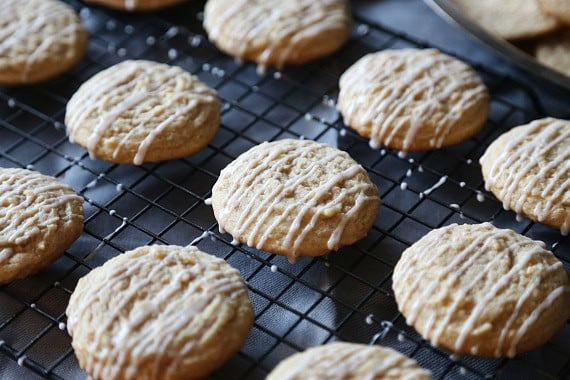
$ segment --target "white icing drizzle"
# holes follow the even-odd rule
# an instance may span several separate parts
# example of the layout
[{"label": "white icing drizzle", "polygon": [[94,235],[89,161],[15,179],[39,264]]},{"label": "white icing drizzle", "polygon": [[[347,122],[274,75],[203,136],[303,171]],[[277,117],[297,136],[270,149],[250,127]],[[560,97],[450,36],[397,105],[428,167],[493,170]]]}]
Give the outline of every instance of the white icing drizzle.
[{"label": "white icing drizzle", "polygon": [[448,176],[442,176],[434,185],[420,193],[420,198],[424,198],[422,197],[430,194],[437,189],[447,182]]},{"label": "white icing drizzle", "polygon": [[[158,355],[152,378],[157,378],[160,371],[168,372],[177,365],[164,369],[160,367],[162,357],[181,329],[192,324],[198,315],[204,316],[203,312],[206,307],[220,307],[221,297],[226,296],[234,298],[248,291],[237,269],[233,268],[223,271],[216,269],[224,260],[213,257],[207,262],[202,262],[200,257],[196,255],[196,261],[193,265],[181,260],[180,250],[196,250],[196,248],[169,247],[163,251],[164,257],[154,259],[153,267],[141,276],[142,267],[149,264],[151,252],[140,255],[131,255],[127,265],[117,265],[106,269],[104,280],[90,284],[89,297],[75,297],[67,310],[68,317],[67,326],[69,332],[73,337],[77,324],[84,318],[92,303],[106,298],[112,289],[126,282],[129,286],[119,292],[113,292],[113,307],[97,322],[92,339],[88,342],[92,355],[87,357],[85,366],[94,378],[117,378],[123,368],[128,379],[136,377],[137,368],[132,357],[137,357],[145,352],[152,352]],[[138,307],[132,306],[141,297],[140,290],[151,283],[167,266],[184,266],[185,270],[181,270],[152,297],[152,305],[141,303]],[[199,340],[193,340],[183,346],[177,356],[183,359],[198,346]],[[112,343],[102,347],[103,336],[111,329],[117,332],[111,337]],[[212,313],[211,318],[203,323],[214,325],[218,317],[217,313]],[[172,299],[187,300],[183,304]],[[124,314],[127,308],[131,308],[130,313]]]},{"label": "white icing drizzle", "polygon": [[213,232],[206,230],[199,236],[193,240],[192,241],[187,247],[195,246],[197,244],[205,238],[213,234],[211,233]]},{"label": "white icing drizzle", "polygon": [[[3,6],[0,12],[0,61],[3,56],[7,56],[10,50],[19,49],[23,46],[33,45],[33,49],[25,54],[24,70],[22,72],[22,79],[27,80],[31,65],[37,60],[40,55],[45,54],[56,45],[62,44],[70,47],[75,44],[80,32],[83,28],[75,12],[67,5],[58,1],[46,0],[39,1],[35,0],[20,0],[16,2],[9,2]],[[41,40],[34,40],[46,30],[45,37]]]},{"label": "white icing drizzle", "polygon": [[[239,214],[233,235],[242,237],[249,228],[247,241],[245,243],[258,249],[263,249],[264,244],[274,230],[289,217],[294,218],[281,245],[288,254],[290,261],[294,261],[306,236],[317,228],[317,223],[320,217],[335,209],[342,209],[343,203],[348,196],[355,196],[355,201],[348,211],[341,213],[341,218],[336,227],[329,237],[327,244],[328,249],[333,250],[338,249],[346,226],[368,203],[379,199],[377,195],[365,195],[369,193],[376,193],[375,186],[369,182],[343,189],[336,195],[324,202],[320,201],[326,196],[331,195],[333,188],[367,171],[356,163],[312,189],[301,199],[289,203],[277,216],[273,216],[280,203],[291,194],[302,184],[313,177],[318,170],[343,153],[333,149],[322,158],[310,161],[300,175],[292,175],[283,183],[270,182],[272,171],[285,165],[294,166],[296,160],[304,159],[317,150],[323,149],[324,145],[310,140],[296,141],[295,145],[288,144],[291,140],[284,140],[274,143],[263,143],[247,153],[255,157],[244,164],[238,159],[222,170],[220,176],[242,175],[242,180],[233,182],[227,193],[229,197],[217,215],[221,233],[230,214]],[[313,214],[308,222],[302,222],[307,216]],[[271,220],[269,226],[264,224]]]},{"label": "white icing drizzle", "polygon": [[[471,108],[487,96],[487,90],[475,73],[466,65],[434,49],[419,50],[404,49],[370,54],[361,59],[344,73],[340,80],[339,109],[343,114],[346,125],[371,125],[370,146],[374,148],[389,144],[398,136],[404,135],[402,146],[402,156],[408,151],[427,121],[437,113],[444,111],[444,115],[438,123],[429,142],[430,148],[440,148],[444,143],[446,138],[454,129],[464,110]],[[380,66],[377,61],[377,56],[388,56]],[[425,99],[420,102],[416,99],[423,95]],[[444,82],[444,88],[438,88]]]},{"label": "white icing drizzle", "polygon": [[273,64],[278,68],[282,68],[290,58],[300,54],[299,49],[304,48],[303,41],[324,34],[346,29],[350,22],[344,1],[335,0],[290,0],[286,1],[276,0],[235,0],[230,3],[223,1],[213,1],[206,3],[204,26],[208,33],[209,40],[216,41],[229,36],[223,34],[227,27],[228,23],[239,21],[239,29],[236,36],[230,36],[231,42],[237,46],[237,58],[241,60],[246,58],[249,53],[258,49],[259,39],[264,35],[270,42],[256,59],[259,63],[258,68],[258,74],[264,74],[267,66]]},{"label": "white icing drizzle", "polygon": [[83,215],[76,213],[70,213],[64,217],[51,211],[66,204],[69,208],[73,202],[83,203],[83,199],[72,191],[70,187],[44,175],[23,169],[0,169],[0,264],[6,263],[16,252],[19,246],[27,244],[30,240],[49,228],[56,227],[74,220],[83,220]]},{"label": "white icing drizzle", "polygon": [[[570,121],[547,118],[534,121],[525,127],[525,132],[508,142],[502,152],[494,161],[489,171],[485,186],[487,190],[493,189],[502,200],[503,207],[507,210],[512,208],[517,214],[530,216],[524,209],[531,197],[536,204],[533,212],[540,223],[556,210],[564,207],[568,209],[570,202]],[[566,218],[561,227],[561,233],[566,236],[570,231],[570,212],[566,211]],[[555,157],[543,164],[540,160],[546,160],[548,156],[555,149],[559,150]],[[485,160],[488,150],[480,160]],[[531,140],[527,138],[532,135]]]},{"label": "white icing drizzle", "polygon": [[[504,229],[498,229],[487,223],[482,223],[483,229],[477,237],[456,254],[449,264],[436,273],[427,287],[420,288],[422,276],[413,273],[416,262],[423,259],[429,267],[446,251],[435,249],[440,242],[449,240],[448,232],[454,225],[431,232],[430,244],[422,249],[430,254],[426,257],[416,257],[400,267],[394,272],[393,281],[397,282],[412,275],[413,279],[408,287],[404,288],[399,297],[399,309],[403,310],[411,300],[415,300],[406,317],[406,321],[409,325],[413,324],[421,311],[422,303],[435,293],[436,299],[447,299],[450,294],[451,284],[456,282],[467,272],[471,270],[478,259],[486,254],[487,250],[498,241],[507,239],[514,232]],[[452,303],[447,307],[444,317],[436,320],[435,314],[427,320],[423,328],[433,345],[437,347],[440,337],[448,326],[457,309],[466,296],[474,289],[501,260],[523,247],[523,253],[514,265],[494,283],[483,299],[477,300],[464,322],[455,343],[455,349],[460,352],[464,347],[465,341],[476,327],[476,324],[487,306],[500,292],[511,283],[511,279],[519,273],[534,256],[549,253],[539,241],[532,245],[532,241],[526,240],[514,243],[504,249],[487,263],[470,282],[454,292]],[[535,278],[525,289],[507,322],[502,326],[493,326],[500,329],[499,340],[495,354],[498,357],[505,355],[512,356],[516,355],[516,344],[528,332],[530,327],[544,310],[551,306],[554,301],[570,288],[564,286],[554,289],[523,323],[518,329],[517,334],[510,347],[504,348],[504,341],[513,324],[520,314],[522,307],[532,293],[550,273],[564,267],[560,261],[548,267],[543,275]],[[471,353],[476,354],[478,350],[474,346]]]},{"label": "white icing drizzle", "polygon": [[[98,116],[97,122],[87,140],[87,148],[92,158],[97,147],[116,121],[127,112],[132,112],[137,107],[148,103],[152,107],[145,119],[122,136],[113,153],[114,158],[118,156],[126,145],[136,141],[136,136],[146,132],[145,137],[139,142],[136,154],[133,159],[133,164],[141,165],[156,138],[173,124],[187,115],[201,103],[216,101],[215,92],[179,67],[145,61],[124,61],[96,75],[87,82],[74,94],[67,107],[66,123],[69,131],[70,141],[86,119],[94,114]],[[165,101],[161,98],[168,89],[175,87],[182,81],[184,76],[188,76],[194,87],[190,90],[185,90]],[[169,112],[168,116],[149,131],[145,132],[164,112]],[[124,99],[109,109],[105,109],[111,97]],[[159,104],[153,101],[160,99]]]},{"label": "white icing drizzle", "polygon": [[[395,351],[385,348],[355,344],[333,343],[327,345],[311,349],[305,353],[303,359],[295,361],[295,366],[291,366],[281,373],[279,379],[284,380],[299,380],[307,378],[316,379],[350,379],[358,373],[362,366],[371,361],[375,362],[375,366],[369,366],[365,379],[375,379],[384,378],[389,372],[392,376],[399,373],[406,378],[420,378],[425,379],[430,378],[430,372],[419,367],[415,361]],[[314,376],[306,377],[306,373],[310,374],[314,371]],[[318,350],[318,355],[309,353]],[[382,352],[388,350],[392,352]]]}]

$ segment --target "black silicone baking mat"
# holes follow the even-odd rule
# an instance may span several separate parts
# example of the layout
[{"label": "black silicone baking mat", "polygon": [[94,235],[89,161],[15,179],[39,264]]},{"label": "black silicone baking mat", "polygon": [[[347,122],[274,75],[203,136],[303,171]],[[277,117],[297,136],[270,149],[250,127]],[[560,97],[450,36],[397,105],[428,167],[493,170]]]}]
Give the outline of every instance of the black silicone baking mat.
[{"label": "black silicone baking mat", "polygon": [[[26,378],[82,379],[87,376],[78,366],[65,331],[65,307],[78,279],[92,268],[129,249],[148,244],[172,244],[185,245],[202,236],[198,248],[226,259],[240,270],[249,287],[256,314],[256,323],[244,349],[211,377],[221,379],[262,379],[283,358],[308,347],[337,340],[386,345],[415,358],[421,365],[433,371],[434,379],[549,379],[570,377],[570,328],[569,324],[545,346],[511,360],[499,359],[456,358],[425,343],[405,322],[398,312],[391,291],[391,272],[402,251],[430,230],[447,224],[492,221],[496,226],[507,227],[544,242],[569,269],[570,241],[557,231],[525,220],[519,221],[484,190],[478,160],[491,141],[510,128],[545,115],[535,92],[521,83],[480,66],[475,66],[492,92],[491,116],[482,132],[465,143],[441,150],[400,157],[392,150],[371,150],[365,140],[345,128],[334,106],[339,75],[363,54],[382,49],[429,46],[385,27],[355,20],[352,39],[338,53],[317,62],[259,76],[253,64],[241,64],[222,54],[206,40],[201,24],[203,1],[193,1],[164,12],[152,14],[126,14],[87,6],[75,0],[68,0],[81,14],[92,35],[87,57],[71,72],[41,85],[0,89],[0,167],[28,167],[59,178],[84,195],[86,214],[85,232],[61,259],[36,276],[0,287],[0,379]],[[311,138],[347,151],[368,170],[384,198],[380,214],[367,238],[325,258],[302,258],[293,266],[286,259],[243,246],[233,247],[229,236],[219,234],[211,208],[203,204],[220,170],[238,155],[260,142],[285,138]],[[83,149],[67,141],[63,123],[66,102],[82,82],[101,70],[122,60],[142,58],[178,65],[195,74],[218,91],[224,103],[222,126],[214,141],[203,151],[183,159],[138,167],[91,160]]]}]

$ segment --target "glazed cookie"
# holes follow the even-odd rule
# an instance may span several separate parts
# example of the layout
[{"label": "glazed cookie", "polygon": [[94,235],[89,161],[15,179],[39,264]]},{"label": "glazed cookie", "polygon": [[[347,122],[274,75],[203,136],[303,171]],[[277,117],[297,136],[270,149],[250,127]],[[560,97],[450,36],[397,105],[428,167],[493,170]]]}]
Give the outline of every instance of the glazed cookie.
[{"label": "glazed cookie", "polygon": [[343,115],[345,124],[353,128],[361,135],[370,139],[371,148],[378,148],[383,145],[406,152],[433,149],[462,142],[476,134],[486,121],[489,109],[489,97],[485,86],[475,71],[463,62],[432,49],[421,50],[415,49],[404,49],[400,50],[387,50],[366,55],[353,65],[341,76],[339,86],[338,109]]},{"label": "glazed cookie", "polygon": [[472,19],[478,22],[481,26],[499,37],[509,40],[515,40],[536,37],[550,32],[556,29],[559,25],[558,21],[554,18],[543,12],[539,5],[539,0],[504,0],[500,1],[492,0],[453,0],[460,10]]},{"label": "glazed cookie", "polygon": [[538,0],[541,7],[544,12],[553,17],[567,24],[570,24],[570,0]]},{"label": "glazed cookie", "polygon": [[366,171],[345,152],[314,141],[285,139],[275,142],[261,144],[244,153],[222,170],[212,190],[212,206],[221,231],[227,231],[239,242],[277,254],[287,255],[292,263],[297,256],[317,256],[355,242],[364,237],[372,226],[378,213],[380,202],[377,188],[370,180]]},{"label": "glazed cookie", "polygon": [[71,7],[57,0],[4,0],[0,5],[0,85],[11,85],[35,83],[54,77],[68,70],[82,59],[86,51],[88,43],[88,34],[79,17]]},{"label": "glazed cookie", "polygon": [[141,164],[179,158],[195,153],[207,145],[217,132],[220,122],[220,104],[215,91],[179,67],[147,61],[139,60],[122,62],[97,74],[82,85],[69,101],[65,118],[70,140],[76,142],[88,150],[92,158],[101,158],[109,162]]},{"label": "glazed cookie", "polygon": [[534,349],[547,341],[562,327],[570,316],[570,289],[567,274],[562,263],[548,250],[542,242],[534,241],[511,230],[498,229],[488,223],[472,225],[452,225],[432,231],[405,251],[395,268],[393,278],[393,289],[399,309],[406,318],[407,323],[415,327],[420,334],[434,345],[459,354],[469,354],[487,357],[513,356]]},{"label": "glazed cookie", "polygon": [[510,209],[535,221],[560,229],[563,235],[567,235],[570,229],[570,121],[551,118],[545,118],[514,128],[501,136],[492,143],[480,160],[486,189],[492,192],[502,202],[505,209]]},{"label": "glazed cookie", "polygon": [[86,0],[87,3],[105,6],[111,8],[120,10],[133,11],[144,11],[155,10],[164,8],[183,2],[187,0]]},{"label": "glazed cookie", "polygon": [[385,347],[339,342],[311,348],[301,353],[296,354],[283,361],[268,375],[267,380],[288,380],[321,379],[382,380],[395,380],[399,379],[418,380],[431,380],[431,372],[421,368],[415,361],[392,349]]},{"label": "glazed cookie", "polygon": [[351,18],[348,4],[343,0],[209,0],[205,6],[204,25],[210,39],[223,51],[238,58],[256,62],[262,67],[268,65],[280,67],[286,64],[301,64],[332,53],[345,43],[350,34]]},{"label": "glazed cookie", "polygon": [[566,30],[566,31],[555,34],[538,41],[537,44],[535,53],[537,60],[543,64],[552,68],[570,77],[570,30]]},{"label": "glazed cookie", "polygon": [[0,284],[4,284],[16,279],[24,278],[39,271],[61,256],[66,249],[78,238],[83,229],[83,199],[79,196],[68,186],[59,182],[55,178],[43,175],[37,172],[21,169],[12,169],[0,168]]},{"label": "glazed cookie", "polygon": [[253,322],[253,311],[246,287],[238,271],[223,260],[202,252],[193,247],[163,246],[147,246],[119,255],[80,279],[66,309],[68,330],[72,338],[72,345],[81,367],[86,370],[90,377],[97,380],[132,379],[195,379],[204,377],[220,366],[241,348],[249,333]]}]

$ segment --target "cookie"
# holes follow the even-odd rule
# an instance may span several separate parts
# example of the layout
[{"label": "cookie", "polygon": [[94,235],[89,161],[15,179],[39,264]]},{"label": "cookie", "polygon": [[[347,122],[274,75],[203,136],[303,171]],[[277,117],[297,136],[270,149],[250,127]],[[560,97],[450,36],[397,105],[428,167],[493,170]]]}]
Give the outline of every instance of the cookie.
[{"label": "cookie", "polygon": [[352,243],[364,237],[372,226],[378,213],[380,200],[376,186],[371,182],[365,169],[354,161],[347,153],[315,141],[286,139],[256,146],[244,153],[222,170],[212,190],[212,206],[221,231],[228,231],[237,241],[259,249],[286,256],[294,263],[296,256],[318,256]]},{"label": "cookie", "polygon": [[570,77],[570,30],[565,31],[549,36],[536,42],[535,54],[538,61],[565,75]]},{"label": "cookie", "polygon": [[4,0],[0,6],[0,85],[31,84],[49,79],[67,71],[82,59],[86,51],[88,43],[88,34],[79,17],[71,7],[57,0]]},{"label": "cookie", "polygon": [[535,37],[549,33],[558,28],[559,24],[558,20],[543,12],[539,5],[539,0],[504,0],[500,1],[492,0],[453,0],[453,2],[465,15],[479,23],[482,27],[498,37],[510,40],[516,40]]},{"label": "cookie", "polygon": [[502,202],[505,209],[514,211],[534,221],[560,229],[563,235],[567,235],[570,229],[570,121],[551,118],[545,118],[512,129],[495,140],[480,159],[486,189],[491,192]]},{"label": "cookie", "polygon": [[280,68],[287,64],[301,64],[330,54],[342,46],[350,35],[351,18],[348,4],[343,0],[208,0],[205,7],[204,18],[204,27],[210,39],[224,52],[243,60],[254,61],[262,67],[269,65]]},{"label": "cookie", "polygon": [[83,198],[79,196],[68,186],[59,182],[55,178],[24,169],[16,169],[0,168],[0,284],[4,284],[16,279],[24,278],[39,271],[60,257],[64,252],[79,236],[83,229]]},{"label": "cookie", "polygon": [[142,60],[129,60],[118,64],[97,74],[82,85],[69,101],[65,118],[70,140],[79,144],[88,150],[92,158],[100,158],[113,163],[132,163],[138,166],[145,162],[154,162],[185,157],[202,149],[210,142],[219,128],[220,120],[220,104],[215,91],[179,67]]},{"label": "cookie", "polygon": [[183,2],[187,0],[86,0],[86,3],[108,7],[113,9],[129,11],[145,11],[156,10],[168,7]]},{"label": "cookie", "polygon": [[80,279],[71,297],[66,312],[68,319],[67,326],[72,339],[72,345],[80,365],[95,380],[134,379],[191,379],[202,378],[220,366],[241,348],[249,333],[253,322],[253,311],[246,287],[238,271],[223,260],[202,252],[193,247],[163,246],[147,246],[119,255]]},{"label": "cookie", "polygon": [[349,68],[340,78],[339,87],[338,108],[344,119],[345,124],[356,130],[361,135],[370,139],[370,147],[375,148],[385,146],[405,152],[435,149],[461,142],[473,136],[481,129],[487,118],[489,110],[489,96],[485,86],[475,71],[466,64],[434,49],[402,49],[400,50],[387,50],[366,55]]},{"label": "cookie", "polygon": [[566,0],[538,0],[540,6],[543,11],[547,14],[553,17],[566,24],[570,24],[570,1]]},{"label": "cookie", "polygon": [[288,380],[321,379],[382,380],[397,379],[420,380],[428,380],[432,379],[430,371],[421,368],[415,361],[392,349],[384,347],[350,343],[342,343],[338,342],[308,349],[301,353],[295,354],[281,362],[268,376],[266,380]]},{"label": "cookie", "polygon": [[458,354],[469,354],[487,357],[511,357],[538,347],[552,337],[566,322],[570,315],[570,289],[567,274],[562,263],[546,249],[544,243],[532,240],[511,230],[497,228],[488,223],[472,225],[460,225],[454,224],[430,232],[406,250],[395,267],[393,278],[393,288],[398,307],[408,323],[433,344]]}]

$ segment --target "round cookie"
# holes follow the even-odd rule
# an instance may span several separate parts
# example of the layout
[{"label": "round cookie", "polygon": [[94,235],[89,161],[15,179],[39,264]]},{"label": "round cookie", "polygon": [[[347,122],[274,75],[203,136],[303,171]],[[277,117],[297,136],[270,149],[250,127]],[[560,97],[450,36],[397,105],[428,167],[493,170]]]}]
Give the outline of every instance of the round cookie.
[{"label": "round cookie", "polygon": [[570,77],[570,30],[567,30],[544,38],[536,42],[535,54],[538,61],[565,75]]},{"label": "round cookie", "polygon": [[97,380],[132,379],[201,379],[220,366],[241,348],[251,330],[254,314],[245,284],[238,271],[223,260],[202,252],[193,247],[163,246],[145,246],[117,256],[80,279],[66,309],[68,330],[72,338],[72,345],[81,367],[86,370],[90,377]]},{"label": "round cookie", "polygon": [[553,17],[566,24],[570,24],[570,0],[538,0],[539,4],[544,12]]},{"label": "round cookie", "polygon": [[510,209],[535,221],[560,229],[563,235],[567,235],[570,229],[570,121],[551,118],[545,118],[512,129],[495,140],[480,159],[486,189],[491,192],[502,202],[505,209]]},{"label": "round cookie", "polygon": [[453,0],[459,9],[472,19],[478,22],[481,26],[497,36],[509,40],[515,40],[536,37],[550,32],[556,29],[559,25],[557,19],[543,12],[539,4],[539,0],[504,0],[500,1],[492,0]]},{"label": "round cookie", "polygon": [[469,354],[487,357],[513,356],[534,349],[547,341],[565,324],[570,315],[570,289],[567,274],[562,263],[548,250],[542,242],[534,241],[511,230],[499,229],[487,223],[472,225],[452,225],[431,231],[405,251],[395,268],[393,278],[393,289],[399,309],[406,318],[407,322],[434,345],[459,354]]},{"label": "round cookie", "polygon": [[57,0],[4,0],[1,5],[0,18],[0,85],[12,85],[36,83],[53,77],[67,71],[82,59],[88,46],[88,34],[79,17],[71,7]]},{"label": "round cookie", "polygon": [[111,8],[119,10],[134,11],[147,11],[160,9],[184,2],[185,0],[86,0],[87,3],[105,6]]},{"label": "round cookie", "polygon": [[383,145],[406,152],[433,149],[462,142],[476,134],[486,121],[489,110],[489,96],[485,86],[475,71],[466,64],[434,49],[403,49],[399,50],[387,50],[366,55],[349,68],[340,78],[339,86],[338,109],[342,113],[345,124],[353,128],[361,135],[370,139],[371,148],[378,148]]},{"label": "round cookie", "polygon": [[380,202],[377,188],[370,180],[367,172],[345,152],[314,141],[286,139],[256,146],[244,153],[222,170],[212,190],[212,206],[221,231],[227,231],[238,241],[269,252],[288,256],[292,263],[297,256],[317,256],[355,242],[364,237],[372,226],[378,213]]},{"label": "round cookie", "polygon": [[257,62],[262,68],[268,65],[280,68],[286,64],[301,64],[332,53],[343,45],[350,35],[351,19],[349,5],[343,0],[208,0],[204,14],[204,26],[210,39],[223,51],[240,59]]},{"label": "round cookie", "polygon": [[219,128],[220,120],[220,104],[215,91],[179,67],[142,60],[133,61],[129,60],[118,64],[95,75],[81,86],[69,101],[65,118],[70,140],[76,142],[88,150],[92,158],[101,158],[109,162],[141,164],[145,162],[154,162],[184,157],[200,150],[210,142]]},{"label": "round cookie", "polygon": [[39,173],[23,169],[14,169],[0,168],[0,284],[4,284],[16,279],[24,278],[39,271],[61,256],[64,252],[79,236],[83,229],[83,198],[79,196],[68,186],[59,182],[55,178],[43,175]]},{"label": "round cookie", "polygon": [[419,380],[428,380],[432,379],[430,371],[423,369],[412,359],[392,349],[384,347],[350,343],[342,343],[338,342],[308,349],[301,353],[295,354],[281,362],[268,376],[266,380],[288,380],[321,379],[382,380],[398,379]]}]

